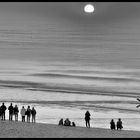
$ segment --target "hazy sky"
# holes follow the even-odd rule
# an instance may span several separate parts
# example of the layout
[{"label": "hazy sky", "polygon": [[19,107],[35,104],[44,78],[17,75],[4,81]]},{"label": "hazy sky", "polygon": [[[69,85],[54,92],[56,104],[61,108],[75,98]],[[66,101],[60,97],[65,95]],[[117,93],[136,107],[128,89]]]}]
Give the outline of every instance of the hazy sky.
[{"label": "hazy sky", "polygon": [[121,65],[122,66],[139,67],[140,61],[140,3],[108,2],[91,3],[95,6],[95,12],[89,15],[83,12],[84,6],[87,2],[65,2],[67,3],[59,2],[53,2],[37,3],[33,2],[27,3],[12,3],[0,3],[0,59],[9,59],[33,61],[58,61],[73,62],[89,64]]}]

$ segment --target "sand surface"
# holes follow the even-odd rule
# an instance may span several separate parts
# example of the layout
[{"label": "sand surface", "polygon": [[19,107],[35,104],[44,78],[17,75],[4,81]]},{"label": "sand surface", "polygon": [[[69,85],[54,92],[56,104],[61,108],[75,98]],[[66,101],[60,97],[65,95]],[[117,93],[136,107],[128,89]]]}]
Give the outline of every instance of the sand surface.
[{"label": "sand surface", "polygon": [[113,131],[109,129],[95,128],[74,127],[59,126],[52,124],[34,123],[36,124],[24,122],[26,123],[21,122],[9,121],[0,121],[0,137],[7,138],[11,137],[12,138],[133,138],[140,137],[140,132],[138,131],[126,131],[128,130],[116,131],[118,130]]}]

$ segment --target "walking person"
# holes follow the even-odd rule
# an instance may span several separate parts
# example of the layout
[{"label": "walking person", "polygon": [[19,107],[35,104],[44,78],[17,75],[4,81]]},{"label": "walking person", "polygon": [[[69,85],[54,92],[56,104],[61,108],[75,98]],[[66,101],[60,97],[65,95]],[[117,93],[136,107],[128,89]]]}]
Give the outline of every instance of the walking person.
[{"label": "walking person", "polygon": [[27,122],[30,122],[31,112],[30,106],[29,105],[26,112],[27,118]]},{"label": "walking person", "polygon": [[1,110],[2,116],[2,120],[5,120],[5,112],[7,108],[4,103],[2,103]]},{"label": "walking person", "polygon": [[8,108],[9,112],[9,120],[12,121],[14,110],[14,106],[13,108],[12,102]]},{"label": "walking person", "polygon": [[14,109],[15,121],[18,121],[18,116],[19,110],[17,105],[15,105]]},{"label": "walking person", "polygon": [[26,110],[23,105],[22,108],[20,112],[22,118],[22,122],[25,122],[25,116]]},{"label": "walking person", "polygon": [[85,115],[86,127],[89,127],[90,129],[90,115],[89,111],[86,111]]},{"label": "walking person", "polygon": [[34,122],[35,124],[36,120],[36,111],[34,107],[33,106],[31,111],[32,119],[32,124]]}]

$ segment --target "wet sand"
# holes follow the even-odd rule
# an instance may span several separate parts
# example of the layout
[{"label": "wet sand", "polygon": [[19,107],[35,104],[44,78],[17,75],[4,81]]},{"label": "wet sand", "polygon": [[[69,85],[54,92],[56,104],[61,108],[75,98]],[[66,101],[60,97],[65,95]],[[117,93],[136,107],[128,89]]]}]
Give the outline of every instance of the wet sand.
[{"label": "wet sand", "polygon": [[34,123],[30,123],[24,122],[26,123],[21,122],[9,121],[5,120],[7,121],[0,121],[0,138],[136,138],[140,137],[140,132],[138,131],[133,131],[123,130],[119,131],[115,130],[114,131],[109,129],[95,128],[74,127],[58,126],[59,125],[49,124],[38,123],[32,124]]}]

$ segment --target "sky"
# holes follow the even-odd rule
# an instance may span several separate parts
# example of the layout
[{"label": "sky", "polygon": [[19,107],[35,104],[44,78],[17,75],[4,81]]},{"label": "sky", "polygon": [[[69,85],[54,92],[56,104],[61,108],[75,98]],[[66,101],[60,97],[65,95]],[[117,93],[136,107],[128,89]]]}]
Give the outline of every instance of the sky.
[{"label": "sky", "polygon": [[36,2],[21,3],[19,2],[10,3],[0,3],[0,60],[17,60],[28,61],[51,62],[58,62],[73,63],[91,65],[110,65],[134,68],[139,68],[140,66],[140,24],[140,3],[132,2],[92,2],[95,8],[95,12],[91,14],[84,13],[84,7],[87,2]]}]

